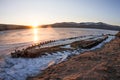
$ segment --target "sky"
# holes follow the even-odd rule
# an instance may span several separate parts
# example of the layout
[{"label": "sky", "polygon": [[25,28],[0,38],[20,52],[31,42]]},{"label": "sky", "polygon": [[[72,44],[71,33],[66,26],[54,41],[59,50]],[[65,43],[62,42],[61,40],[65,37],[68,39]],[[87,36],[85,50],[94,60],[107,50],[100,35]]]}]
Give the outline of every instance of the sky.
[{"label": "sky", "polygon": [[110,24],[116,25],[120,25],[120,0],[0,0],[0,23],[5,24],[11,24],[26,25],[30,25],[37,24],[41,25],[46,24],[50,24],[58,22],[104,22]]}]

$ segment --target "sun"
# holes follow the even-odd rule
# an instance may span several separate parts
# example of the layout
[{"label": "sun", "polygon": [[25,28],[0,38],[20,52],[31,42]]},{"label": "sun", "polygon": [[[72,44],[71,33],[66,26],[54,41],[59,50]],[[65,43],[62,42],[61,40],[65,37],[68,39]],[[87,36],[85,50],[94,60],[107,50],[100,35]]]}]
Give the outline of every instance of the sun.
[{"label": "sun", "polygon": [[40,25],[38,24],[33,24],[32,27],[34,28],[36,28]]}]

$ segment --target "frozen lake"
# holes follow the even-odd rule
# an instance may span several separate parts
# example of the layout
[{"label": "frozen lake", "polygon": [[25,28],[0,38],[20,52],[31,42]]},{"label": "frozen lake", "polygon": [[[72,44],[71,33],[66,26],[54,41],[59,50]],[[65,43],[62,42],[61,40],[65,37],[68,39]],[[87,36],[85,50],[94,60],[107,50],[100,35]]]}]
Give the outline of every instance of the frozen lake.
[{"label": "frozen lake", "polygon": [[111,34],[115,34],[118,32],[116,31],[106,30],[94,29],[74,28],[54,28],[48,27],[50,28],[41,28],[29,29],[13,30],[4,31],[0,31],[0,56],[3,56],[8,54],[12,51],[13,51],[18,48],[28,46],[32,44],[37,43],[44,41],[52,40],[56,40],[72,37],[79,36],[90,35]]},{"label": "frozen lake", "polygon": [[[84,39],[86,38],[86,39],[90,37],[95,37],[96,35],[107,34],[115,34],[118,32],[116,31],[104,30],[92,29],[74,28],[41,28],[37,29],[37,28],[35,29],[30,29],[14,30],[4,31],[0,31],[0,80],[26,80],[26,78],[30,76],[34,76],[43,71],[41,70],[43,70],[52,65],[57,64],[61,62],[66,60],[68,56],[80,54],[82,52],[89,50],[93,50],[97,48],[99,48],[107,42],[108,42],[113,39],[114,39],[114,36],[109,36],[107,40],[104,41],[97,46],[93,47],[94,48],[83,50],[85,49],[78,51],[80,50],[68,51],[58,52],[50,54],[46,53],[47,54],[37,58],[11,58],[10,56],[6,56],[12,51],[13,51],[18,48],[22,48],[26,46],[28,46],[32,44],[41,42],[51,40],[58,40],[58,41],[54,43],[58,44],[56,43],[62,44],[60,43],[66,44],[67,42],[67,44],[71,42],[70,40],[63,41],[59,41],[59,39],[69,38],[71,37],[82,36],[86,36]],[[66,45],[68,46],[64,46],[64,48],[70,48],[70,45]],[[92,36],[87,36],[88,35],[94,35]],[[74,41],[74,40],[75,39],[71,40]],[[80,39],[82,39],[81,37]]]}]

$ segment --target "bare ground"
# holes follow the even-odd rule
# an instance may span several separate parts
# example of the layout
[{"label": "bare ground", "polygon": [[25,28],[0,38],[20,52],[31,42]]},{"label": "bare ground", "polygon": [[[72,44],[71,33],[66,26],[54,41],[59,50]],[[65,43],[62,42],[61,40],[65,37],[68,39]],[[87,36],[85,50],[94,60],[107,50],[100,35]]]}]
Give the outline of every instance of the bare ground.
[{"label": "bare ground", "polygon": [[50,67],[43,71],[43,73],[36,76],[37,77],[30,78],[29,76],[28,80],[120,80],[120,34],[116,36],[118,36],[118,37],[105,45],[105,46],[100,49],[99,49],[92,51],[85,52],[81,54],[74,56],[70,58],[66,61]]}]

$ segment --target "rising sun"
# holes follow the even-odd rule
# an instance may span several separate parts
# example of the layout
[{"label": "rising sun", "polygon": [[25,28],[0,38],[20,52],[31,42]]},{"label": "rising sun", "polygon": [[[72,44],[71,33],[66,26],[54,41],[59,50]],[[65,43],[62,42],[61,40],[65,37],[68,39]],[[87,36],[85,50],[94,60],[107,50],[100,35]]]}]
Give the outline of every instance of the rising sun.
[{"label": "rising sun", "polygon": [[32,27],[34,28],[36,28],[40,25],[38,24],[33,24]]}]

